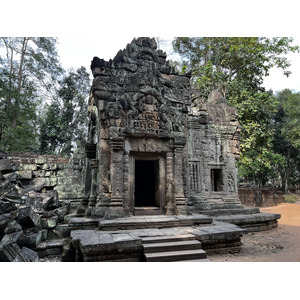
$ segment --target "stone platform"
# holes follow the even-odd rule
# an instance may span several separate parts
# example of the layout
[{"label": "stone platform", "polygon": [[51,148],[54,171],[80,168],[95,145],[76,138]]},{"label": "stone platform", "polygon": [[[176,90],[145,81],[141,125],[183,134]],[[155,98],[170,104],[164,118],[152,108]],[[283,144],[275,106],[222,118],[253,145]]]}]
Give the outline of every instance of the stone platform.
[{"label": "stone platform", "polygon": [[216,222],[208,226],[187,226],[163,228],[150,228],[130,230],[106,231],[92,230],[88,229],[84,230],[71,230],[72,244],[74,248],[74,255],[77,261],[143,261],[143,255],[142,238],[147,237],[174,236],[190,234],[195,236],[197,240],[201,242],[203,250],[209,253],[215,251],[239,251],[242,244],[240,240],[245,230],[233,224],[228,224],[220,222]]},{"label": "stone platform", "polygon": [[[175,215],[133,216],[125,218],[118,218],[110,220],[106,220],[102,218],[92,218],[68,216],[66,224],[63,224],[57,229],[61,234],[62,239],[58,241],[55,250],[53,245],[40,245],[41,254],[45,253],[46,255],[54,251],[62,251],[62,261],[145,261],[144,256],[143,240],[170,237],[175,237],[186,235],[193,235],[195,239],[201,243],[203,249],[207,254],[225,252],[231,253],[240,251],[242,246],[241,238],[246,232],[253,231],[267,230],[277,226],[277,220],[281,216],[278,214],[260,213],[258,208],[243,208],[245,209],[227,210],[221,210],[209,211],[210,215],[199,214],[191,215]],[[206,257],[203,259],[194,261],[207,261]]]},{"label": "stone platform", "polygon": [[[245,230],[233,224],[216,221],[211,217],[198,214],[189,216],[178,215],[170,216],[137,216],[126,218],[121,218],[110,220],[98,220],[98,228],[91,229],[91,224],[97,221],[83,218],[76,218],[70,219],[70,226],[74,228],[70,231],[71,243],[70,251],[67,255],[67,260],[78,261],[144,261],[143,256],[143,239],[147,238],[192,235],[202,244],[202,249],[208,253],[215,252],[235,252],[240,250],[242,244],[241,238]],[[83,229],[79,229],[79,223]]]}]

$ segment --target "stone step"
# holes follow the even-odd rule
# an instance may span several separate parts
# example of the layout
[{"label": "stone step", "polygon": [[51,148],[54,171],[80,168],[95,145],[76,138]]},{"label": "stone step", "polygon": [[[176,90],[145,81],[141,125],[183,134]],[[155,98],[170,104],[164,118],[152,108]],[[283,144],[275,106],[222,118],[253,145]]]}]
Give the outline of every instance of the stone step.
[{"label": "stone step", "polygon": [[162,213],[161,209],[158,207],[149,206],[145,207],[134,207],[134,212],[132,213],[136,216],[149,215],[161,215]]},{"label": "stone step", "polygon": [[165,236],[159,236],[143,237],[142,240],[143,244],[152,243],[173,242],[171,241],[183,241],[194,240],[196,239],[194,235],[190,234],[185,234],[187,235],[183,235]]},{"label": "stone step", "polygon": [[188,250],[202,249],[202,246],[200,242],[196,240],[190,240],[186,241],[177,241],[158,243],[148,243],[143,245],[144,251],[144,253],[165,252],[171,251]]},{"label": "stone step", "polygon": [[119,218],[111,220],[100,220],[98,230],[124,230],[150,228],[162,228],[182,226],[193,226],[197,225],[204,226],[212,223],[212,218],[204,215],[195,215],[188,216],[178,215],[172,215],[150,216],[134,216],[127,218]]},{"label": "stone step", "polygon": [[58,255],[59,255],[62,253],[64,244],[65,243],[67,239],[63,238],[59,239],[55,239],[39,243],[39,245],[34,249],[38,254],[40,258],[43,258],[47,256]]},{"label": "stone step", "polygon": [[145,253],[146,261],[149,262],[168,262],[181,261],[198,259],[202,259],[206,258],[206,253],[205,251],[201,249],[196,249],[198,250],[189,250],[173,251],[163,252],[149,253]]}]

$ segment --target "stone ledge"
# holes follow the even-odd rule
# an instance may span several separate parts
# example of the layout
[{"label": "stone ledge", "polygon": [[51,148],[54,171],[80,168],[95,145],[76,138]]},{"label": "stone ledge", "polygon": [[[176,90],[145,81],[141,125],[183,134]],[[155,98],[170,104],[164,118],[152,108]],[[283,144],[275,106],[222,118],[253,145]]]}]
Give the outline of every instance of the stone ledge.
[{"label": "stone ledge", "polygon": [[152,216],[135,216],[127,218],[119,218],[111,220],[103,220],[99,221],[99,230],[119,230],[128,229],[151,228],[164,228],[180,226],[185,226],[204,225],[211,224],[213,218],[203,215],[198,214],[196,215],[187,216],[181,215],[176,215],[170,216],[172,215]]},{"label": "stone ledge", "polygon": [[263,213],[258,213],[254,214],[250,214],[248,215],[242,214],[238,215],[222,216],[214,217],[214,220],[226,222],[237,225],[243,228],[247,229],[247,231],[257,231],[268,230],[272,228],[277,227],[278,222],[277,220],[281,218],[281,214]]}]

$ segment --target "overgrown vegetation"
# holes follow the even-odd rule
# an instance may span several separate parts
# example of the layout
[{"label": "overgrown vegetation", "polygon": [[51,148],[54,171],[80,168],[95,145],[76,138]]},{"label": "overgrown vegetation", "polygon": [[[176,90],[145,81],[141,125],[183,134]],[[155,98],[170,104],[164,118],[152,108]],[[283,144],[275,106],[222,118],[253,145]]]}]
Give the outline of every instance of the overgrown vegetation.
[{"label": "overgrown vegetation", "polygon": [[286,91],[274,95],[272,91],[267,91],[263,86],[263,81],[273,66],[282,69],[286,77],[290,75],[289,68],[290,64],[285,55],[290,52],[299,52],[299,47],[292,45],[294,39],[285,37],[281,38],[247,37],[223,37],[217,38],[211,37],[187,38],[174,38],[173,44],[174,50],[182,56],[183,62],[182,72],[191,72],[195,86],[200,89],[204,98],[214,89],[219,91],[227,100],[229,105],[236,106],[241,127],[241,157],[238,164],[239,174],[242,179],[262,185],[280,178],[285,191],[289,189],[290,184],[300,184],[299,171],[299,136],[300,132],[299,115],[300,107],[299,94]]},{"label": "overgrown vegetation", "polygon": [[85,111],[86,107],[85,99],[88,95],[89,85],[88,74],[83,66],[76,71],[67,71],[62,68],[56,48],[57,38],[37,37],[21,37],[19,38],[0,38],[0,148],[5,151],[28,151],[40,153],[54,153],[69,156],[77,139],[82,138],[86,125]]}]

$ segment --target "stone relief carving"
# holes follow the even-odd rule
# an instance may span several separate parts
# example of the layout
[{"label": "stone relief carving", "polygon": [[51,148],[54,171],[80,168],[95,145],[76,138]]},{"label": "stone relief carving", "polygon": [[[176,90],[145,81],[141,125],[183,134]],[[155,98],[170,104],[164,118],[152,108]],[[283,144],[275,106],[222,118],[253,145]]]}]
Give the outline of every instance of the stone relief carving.
[{"label": "stone relief carving", "polygon": [[[236,193],[235,180],[236,176],[235,161],[239,155],[238,142],[239,128],[235,109],[228,106],[225,99],[217,92],[212,92],[208,99],[204,99],[199,92],[192,87],[189,75],[178,75],[169,63],[164,52],[157,50],[155,39],[145,38],[136,38],[125,49],[119,51],[113,60],[107,61],[97,58],[93,59],[91,67],[94,77],[89,104],[91,108],[89,116],[90,120],[89,136],[100,145],[104,140],[107,145],[106,154],[100,151],[101,147],[97,147],[100,163],[101,181],[98,192],[100,196],[108,186],[113,190],[113,194],[121,199],[133,199],[128,193],[134,193],[134,188],[129,182],[135,174],[127,174],[134,171],[128,164],[124,167],[124,160],[130,161],[130,156],[140,152],[139,156],[152,159],[157,155],[166,159],[166,164],[162,172],[165,173],[165,194],[161,197],[167,199],[163,206],[172,207],[172,211],[176,211],[176,205],[173,198],[181,205],[191,192],[210,201],[211,185],[210,170],[212,165],[224,165],[224,169],[228,170],[227,181],[229,193]],[[115,183],[118,181],[123,182],[126,188]],[[121,201],[114,205],[122,205]],[[117,141],[122,141],[118,147]],[[134,205],[126,203],[128,207]],[[116,173],[111,175],[112,170]]]},{"label": "stone relief carving", "polygon": [[235,181],[232,173],[229,173],[228,176],[228,188],[229,192],[235,192]]}]

